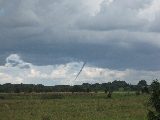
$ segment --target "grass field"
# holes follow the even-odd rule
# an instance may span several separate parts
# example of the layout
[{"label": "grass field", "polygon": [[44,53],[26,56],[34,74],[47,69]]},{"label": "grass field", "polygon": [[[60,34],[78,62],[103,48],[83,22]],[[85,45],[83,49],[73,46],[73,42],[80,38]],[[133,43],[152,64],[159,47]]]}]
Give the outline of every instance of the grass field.
[{"label": "grass field", "polygon": [[146,116],[147,114],[147,109],[146,105],[148,100],[148,96],[147,95],[143,95],[137,96],[135,94],[131,93],[130,94],[124,93],[114,93],[111,99],[107,99],[105,94],[103,93],[96,93],[98,94],[90,93],[59,93],[35,94],[37,93],[29,94],[24,94],[20,93],[22,94],[0,94],[0,120],[147,120]]}]

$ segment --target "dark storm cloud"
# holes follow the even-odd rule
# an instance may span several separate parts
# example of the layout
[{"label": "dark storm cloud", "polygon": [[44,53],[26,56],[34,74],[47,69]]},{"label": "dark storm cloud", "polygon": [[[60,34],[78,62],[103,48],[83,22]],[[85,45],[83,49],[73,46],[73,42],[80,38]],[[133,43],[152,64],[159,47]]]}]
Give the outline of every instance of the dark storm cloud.
[{"label": "dark storm cloud", "polygon": [[24,59],[28,62],[32,62],[33,64],[40,65],[58,64],[66,62],[81,60],[82,61],[86,61],[89,63],[91,63],[100,67],[104,67],[118,69],[124,69],[128,68],[141,69],[155,70],[160,68],[158,67],[160,67],[158,63],[160,59],[160,55],[159,54],[160,50],[159,48],[149,44],[143,42],[139,43],[132,43],[130,47],[128,48],[123,46],[117,45],[118,44],[115,40],[115,44],[112,39],[112,43],[111,41],[106,44],[101,44],[74,42],[62,42],[64,43],[59,42],[52,44],[40,43],[32,42],[32,44],[26,44],[22,45],[22,44],[17,45],[11,49],[12,52],[21,54],[23,59]]},{"label": "dark storm cloud", "polygon": [[113,69],[125,69],[129,68],[134,69],[157,70],[160,68],[159,62],[160,60],[160,42],[159,25],[158,23],[160,10],[155,6],[160,5],[160,2],[156,0],[153,1],[149,0],[135,0],[131,2],[127,0],[122,0],[104,1],[99,5],[100,9],[99,12],[97,8],[93,9],[95,5],[89,6],[87,2],[91,0],[84,1],[66,0],[58,0],[54,1],[50,0],[42,1],[44,0],[26,0],[28,1],[17,0],[13,1],[9,0],[0,0],[0,63],[2,64],[7,55],[14,53],[20,54],[25,61],[39,65],[44,65],[65,63],[71,61],[86,61],[90,64],[93,64],[100,67],[107,67]]}]

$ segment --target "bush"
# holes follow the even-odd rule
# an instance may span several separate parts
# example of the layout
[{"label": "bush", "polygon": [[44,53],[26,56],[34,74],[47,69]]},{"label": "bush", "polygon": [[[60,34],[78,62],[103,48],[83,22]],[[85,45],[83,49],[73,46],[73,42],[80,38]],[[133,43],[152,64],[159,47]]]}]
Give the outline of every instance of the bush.
[{"label": "bush", "polygon": [[110,92],[107,94],[107,98],[111,98],[112,96],[112,92]]}]

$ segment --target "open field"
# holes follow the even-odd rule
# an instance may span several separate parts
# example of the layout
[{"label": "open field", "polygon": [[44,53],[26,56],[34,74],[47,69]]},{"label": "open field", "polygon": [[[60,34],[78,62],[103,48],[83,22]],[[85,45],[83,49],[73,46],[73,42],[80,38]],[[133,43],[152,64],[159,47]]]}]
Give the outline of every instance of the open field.
[{"label": "open field", "polygon": [[146,106],[148,98],[148,95],[144,95],[136,96],[135,94],[131,93],[130,94],[124,93],[114,93],[111,99],[107,99],[105,94],[103,93],[73,93],[75,94],[69,93],[49,93],[45,94],[43,93],[39,94],[35,93],[29,94],[25,94],[19,93],[21,94],[0,94],[0,120],[147,120],[146,116],[147,114],[147,108]]}]

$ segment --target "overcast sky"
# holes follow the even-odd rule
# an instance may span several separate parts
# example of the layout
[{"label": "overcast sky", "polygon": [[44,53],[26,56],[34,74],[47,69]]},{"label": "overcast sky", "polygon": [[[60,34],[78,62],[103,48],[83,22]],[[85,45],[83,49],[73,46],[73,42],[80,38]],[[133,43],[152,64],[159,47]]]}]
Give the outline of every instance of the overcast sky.
[{"label": "overcast sky", "polygon": [[[0,84],[3,84],[7,82],[16,83],[30,83],[50,85],[61,84],[80,84],[84,82],[94,83],[97,82],[101,83],[116,80],[114,79],[123,80],[135,84],[142,79],[146,79],[149,83],[152,79],[159,78],[160,72],[160,22],[160,0],[13,0],[0,0]],[[75,82],[74,79],[84,62],[88,62],[87,63],[78,79]]]}]

